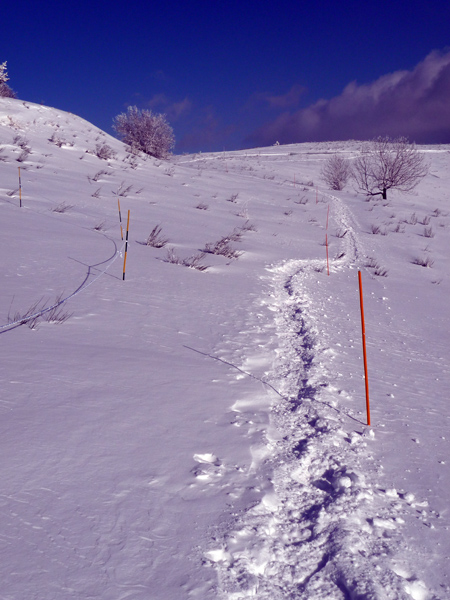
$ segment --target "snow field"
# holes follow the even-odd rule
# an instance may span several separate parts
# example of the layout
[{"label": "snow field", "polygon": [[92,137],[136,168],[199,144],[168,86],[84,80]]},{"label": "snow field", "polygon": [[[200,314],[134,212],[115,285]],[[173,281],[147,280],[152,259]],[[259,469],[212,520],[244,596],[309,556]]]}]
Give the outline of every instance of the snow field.
[{"label": "snow field", "polygon": [[[449,381],[447,338],[448,324],[448,148],[426,148],[433,169],[414,196],[391,195],[386,204],[366,201],[349,189],[341,193],[326,191],[317,176],[327,153],[338,151],[354,157],[359,143],[307,144],[211,155],[175,156],[167,163],[130,155],[122,144],[77,117],[46,107],[4,99],[0,103],[1,188],[4,293],[0,300],[4,325],[15,312],[22,314],[41,297],[46,301],[82,289],[63,306],[72,316],[62,324],[41,321],[33,331],[25,325],[2,331],[2,491],[3,597],[135,599],[290,598],[427,599],[448,597],[448,449],[446,392]],[[205,253],[204,272],[165,262],[169,247],[183,260],[238,229],[243,235],[231,245],[242,254],[237,259]],[[357,270],[363,272],[373,428],[365,426]],[[121,200],[122,217],[131,209],[127,279],[124,283],[116,198],[131,186]],[[21,164],[23,209],[17,207],[18,134],[32,150]],[[161,249],[141,245],[157,223],[170,241]],[[102,141],[118,153],[107,162],[90,153]],[[324,239],[328,205],[331,272],[327,278]],[[413,260],[429,256],[433,265],[425,269]]]}]

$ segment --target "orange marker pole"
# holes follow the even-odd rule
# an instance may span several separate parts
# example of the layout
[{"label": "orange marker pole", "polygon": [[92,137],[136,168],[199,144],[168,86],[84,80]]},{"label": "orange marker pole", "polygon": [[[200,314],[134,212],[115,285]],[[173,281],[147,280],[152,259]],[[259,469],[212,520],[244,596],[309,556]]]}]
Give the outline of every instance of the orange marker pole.
[{"label": "orange marker pole", "polygon": [[130,214],[130,210],[128,210],[127,228],[126,231],[125,250],[124,256],[123,273],[123,280],[125,280],[125,272],[127,256],[128,240],[129,228]]},{"label": "orange marker pole", "polygon": [[119,219],[121,235],[122,242],[123,240],[123,232],[122,223],[121,210],[120,205],[120,201],[118,198],[118,203]]},{"label": "orange marker pole", "polygon": [[368,380],[367,357],[366,351],[365,328],[364,314],[363,301],[363,296],[362,285],[361,272],[358,270],[359,286],[360,299],[361,317],[362,334],[363,354],[364,362],[365,384],[366,401],[367,421],[367,425],[370,426],[371,425],[370,416],[369,389]]},{"label": "orange marker pole", "polygon": [[18,167],[19,181],[19,206],[22,207],[21,189],[21,178],[20,167]]}]

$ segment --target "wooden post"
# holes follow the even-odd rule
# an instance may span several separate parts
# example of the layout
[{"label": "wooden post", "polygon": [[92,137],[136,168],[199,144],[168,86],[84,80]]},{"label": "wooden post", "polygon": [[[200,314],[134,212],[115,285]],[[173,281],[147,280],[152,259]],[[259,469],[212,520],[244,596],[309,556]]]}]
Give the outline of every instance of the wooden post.
[{"label": "wooden post", "polygon": [[369,389],[368,379],[367,358],[366,348],[365,329],[364,311],[363,302],[363,297],[362,284],[361,273],[362,272],[358,271],[359,285],[360,303],[361,315],[362,337],[363,353],[364,365],[365,383],[366,403],[367,421],[367,425],[370,426],[371,425],[370,414]]},{"label": "wooden post", "polygon": [[121,212],[120,201],[118,197],[118,203],[119,219],[121,235],[121,239],[123,242],[123,234],[122,221]]},{"label": "wooden post", "polygon": [[21,178],[20,167],[18,167],[19,181],[19,206],[22,207],[21,187]]},{"label": "wooden post", "polygon": [[129,228],[130,214],[130,210],[128,210],[127,227],[126,231],[125,250],[124,256],[123,273],[123,280],[125,280],[125,272],[127,256],[128,240]]}]

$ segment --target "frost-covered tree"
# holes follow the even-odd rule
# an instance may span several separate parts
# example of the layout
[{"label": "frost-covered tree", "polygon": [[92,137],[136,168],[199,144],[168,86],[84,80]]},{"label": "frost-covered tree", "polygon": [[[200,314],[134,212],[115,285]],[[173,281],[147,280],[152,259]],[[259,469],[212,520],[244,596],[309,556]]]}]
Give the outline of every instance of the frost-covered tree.
[{"label": "frost-covered tree", "polygon": [[149,110],[140,110],[135,106],[129,106],[126,113],[122,113],[115,117],[113,122],[113,126],[122,141],[129,145],[134,151],[141,151],[151,156],[159,158],[167,158],[170,154],[174,146],[175,140],[173,131],[163,114],[156,114]]},{"label": "frost-covered tree", "polygon": [[0,65],[0,97],[16,98],[15,92],[11,89],[7,83],[6,83],[9,79],[6,68],[7,63],[6,61]]},{"label": "frost-covered tree", "polygon": [[428,165],[423,154],[418,151],[415,146],[403,137],[392,139],[388,137],[381,137],[370,142],[363,148],[360,156],[354,160],[353,175],[358,188],[370,196],[381,195],[383,199],[387,199],[387,190],[394,189],[404,192],[409,192],[417,186],[421,179],[428,174]]},{"label": "frost-covered tree", "polygon": [[335,154],[327,158],[321,171],[321,178],[329,185],[332,190],[342,190],[345,186],[351,174],[351,168],[348,159]]}]

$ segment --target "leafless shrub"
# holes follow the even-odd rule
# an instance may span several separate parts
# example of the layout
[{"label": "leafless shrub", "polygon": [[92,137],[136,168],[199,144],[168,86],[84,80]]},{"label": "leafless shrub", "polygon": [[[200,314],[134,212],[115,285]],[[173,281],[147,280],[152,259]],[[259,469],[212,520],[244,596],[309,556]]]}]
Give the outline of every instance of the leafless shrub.
[{"label": "leafless shrub", "polygon": [[143,245],[150,246],[156,248],[161,248],[165,246],[170,240],[161,235],[162,233],[162,228],[160,225],[156,225],[153,229],[145,242],[137,242]]},{"label": "leafless shrub", "polygon": [[116,192],[112,192],[116,195],[120,197],[127,197],[130,192],[131,192],[133,185],[125,186],[125,182],[123,181],[118,188]]},{"label": "leafless shrub", "polygon": [[417,257],[412,259],[412,264],[415,264],[420,266],[432,268],[434,261],[430,256],[425,256],[423,257]]},{"label": "leafless shrub", "polygon": [[104,220],[96,225],[93,229],[96,231],[106,231],[106,221]]},{"label": "leafless shrub", "polygon": [[30,150],[28,143],[29,143],[27,139],[22,136],[18,134],[13,137],[13,144],[25,150]]},{"label": "leafless shrub", "polygon": [[184,259],[180,258],[175,252],[174,248],[169,248],[166,256],[162,261],[170,263],[180,265],[195,269],[201,271],[206,271],[209,267],[206,265],[201,264],[201,262],[205,256],[205,253],[201,252],[200,253]]},{"label": "leafless shrub", "polygon": [[308,198],[306,196],[302,196],[302,197],[295,200],[294,201],[295,203],[300,205],[304,205],[308,203]]},{"label": "leafless shrub", "polygon": [[435,217],[437,217],[441,215],[442,213],[442,211],[438,208],[437,208],[432,212],[432,216]]},{"label": "leafless shrub", "polygon": [[403,233],[405,232],[405,228],[404,225],[399,222],[392,230],[394,232],[399,233]]},{"label": "leafless shrub", "polygon": [[175,141],[172,129],[163,114],[155,114],[148,110],[140,110],[135,106],[130,106],[127,113],[122,113],[115,117],[113,126],[120,138],[134,150],[141,151],[151,156],[162,159],[169,156],[174,146]]},{"label": "leafless shrub", "polygon": [[366,261],[365,261],[364,265],[369,268],[373,268],[378,264],[375,258],[371,257],[367,257]]},{"label": "leafless shrub", "polygon": [[52,208],[52,212],[59,213],[64,213],[68,211],[73,208],[74,205],[67,204],[66,202],[63,202],[58,205]]},{"label": "leafless shrub", "polygon": [[16,188],[18,189],[8,191],[7,193],[6,191],[7,196],[12,197],[17,194],[18,191],[19,193],[19,188]]},{"label": "leafless shrub", "polygon": [[284,214],[286,216],[291,216],[293,214],[293,210],[291,209],[284,211],[283,215]]},{"label": "leafless shrub", "polygon": [[375,276],[378,276],[387,277],[388,273],[388,271],[386,268],[382,267],[376,267],[373,272]]},{"label": "leafless shrub", "polygon": [[326,159],[321,171],[321,179],[333,190],[342,190],[347,183],[351,175],[351,169],[349,160],[336,154]]},{"label": "leafless shrub", "polygon": [[235,203],[239,195],[239,193],[233,193],[230,198],[226,199],[230,202],[231,202]]},{"label": "leafless shrub", "polygon": [[7,160],[6,156],[3,155],[4,149],[2,146],[0,149],[0,161],[4,162],[8,161]]},{"label": "leafless shrub", "polygon": [[429,225],[430,221],[431,221],[431,217],[428,215],[424,216],[421,221],[420,219],[419,222],[419,223],[425,226]]},{"label": "leafless shrub", "polygon": [[257,231],[256,226],[250,223],[251,222],[247,220],[239,229],[242,232],[250,231],[255,232]]},{"label": "leafless shrub", "polygon": [[95,175],[91,177],[88,175],[87,177],[90,183],[93,181],[96,182],[99,180],[102,175],[108,175],[108,171],[104,170],[99,170]]},{"label": "leafless shrub", "polygon": [[370,228],[370,232],[375,235],[387,235],[387,231],[379,226],[379,225],[372,224]]},{"label": "leafless shrub", "polygon": [[406,222],[412,225],[416,225],[417,223],[417,217],[415,213],[412,213],[408,222],[407,220]]},{"label": "leafless shrub", "polygon": [[378,276],[387,277],[388,271],[387,269],[381,266],[380,265],[373,257],[368,257],[366,261],[365,262],[365,266],[370,269],[372,269],[373,275]]},{"label": "leafless shrub", "polygon": [[71,317],[73,313],[69,313],[62,308],[63,300],[63,294],[60,294],[51,306],[48,306],[49,302],[44,300],[42,298],[36,302],[23,314],[17,311],[14,314],[8,313],[8,323],[17,323],[17,325],[22,325],[27,324],[30,329],[35,329],[37,326],[39,321],[44,321],[49,323],[62,324]]},{"label": "leafless shrub", "polygon": [[422,178],[427,175],[429,168],[422,153],[404,137],[393,139],[386,137],[379,137],[364,146],[360,156],[355,159],[352,174],[358,188],[370,197],[380,195],[386,201],[388,189],[396,189],[406,194],[416,187]]},{"label": "leafless shrub", "polygon": [[96,198],[98,198],[96,199],[100,198],[100,194],[101,188],[99,188],[90,196]]},{"label": "leafless shrub", "polygon": [[200,202],[196,207],[197,209],[202,210],[208,210],[209,206],[207,204]]},{"label": "leafless shrub", "polygon": [[138,157],[137,157],[135,153],[131,152],[127,154],[123,160],[123,162],[128,164],[132,169],[136,169],[138,167],[139,163]]},{"label": "leafless shrub", "polygon": [[231,259],[237,259],[243,253],[236,250],[232,247],[231,242],[237,242],[241,240],[243,234],[242,229],[234,229],[232,233],[219,239],[218,241],[206,244],[203,250],[204,253],[209,253],[224,256]]},{"label": "leafless shrub", "polygon": [[345,228],[341,228],[336,231],[335,236],[340,239],[344,238],[348,231],[349,230],[343,229]]},{"label": "leafless shrub", "polygon": [[16,159],[16,161],[21,163],[25,161],[28,157],[30,153],[30,150],[28,149],[24,149]]},{"label": "leafless shrub", "polygon": [[63,147],[61,146],[66,142],[58,136],[54,131],[52,134],[52,136],[47,140],[59,147]]},{"label": "leafless shrub", "polygon": [[423,236],[429,238],[433,238],[435,235],[433,228],[430,226],[426,227],[424,227],[424,229]]},{"label": "leafless shrub", "polygon": [[95,145],[95,150],[94,152],[97,157],[104,160],[109,160],[114,158],[117,154],[108,144],[104,143],[99,143]]}]

